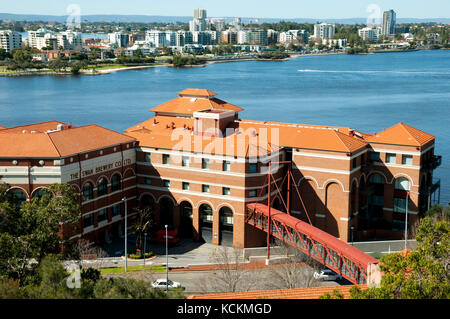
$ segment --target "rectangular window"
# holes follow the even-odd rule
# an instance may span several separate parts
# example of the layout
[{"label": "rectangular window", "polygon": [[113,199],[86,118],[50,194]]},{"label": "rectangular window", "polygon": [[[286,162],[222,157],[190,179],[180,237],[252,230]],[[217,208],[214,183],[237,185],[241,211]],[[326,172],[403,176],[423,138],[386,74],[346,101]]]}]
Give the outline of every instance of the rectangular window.
[{"label": "rectangular window", "polygon": [[163,186],[166,187],[170,187],[170,180],[163,180]]},{"label": "rectangular window", "polygon": [[121,215],[121,204],[117,204],[113,206],[112,215],[112,217],[119,216]]},{"label": "rectangular window", "polygon": [[394,198],[394,206],[393,211],[397,213],[406,213],[406,198]]},{"label": "rectangular window", "polygon": [[170,155],[166,154],[163,154],[163,158],[162,158],[163,160],[163,164],[169,164],[170,162]]},{"label": "rectangular window", "polygon": [[182,166],[185,167],[189,167],[189,157],[186,156],[182,156]]},{"label": "rectangular window", "polygon": [[386,153],[386,163],[390,163],[395,164],[396,162],[396,154],[392,153]]},{"label": "rectangular window", "polygon": [[230,171],[230,165],[231,165],[230,161],[223,161],[223,171]]},{"label": "rectangular window", "polygon": [[357,158],[354,158],[352,161],[352,168],[356,168],[357,164]]},{"label": "rectangular window", "polygon": [[182,189],[185,190],[189,190],[189,182],[183,182],[182,185]]},{"label": "rectangular window", "polygon": [[151,178],[145,178],[145,184],[148,185],[152,185],[152,181]]},{"label": "rectangular window", "polygon": [[202,187],[202,192],[208,193],[210,192],[210,188],[209,185],[207,185],[203,184]]},{"label": "rectangular window", "polygon": [[249,167],[249,173],[257,173],[258,171],[258,167],[257,163],[251,163]]},{"label": "rectangular window", "polygon": [[103,209],[99,211],[98,211],[97,215],[97,219],[99,223],[103,221],[107,220],[108,215],[107,210],[107,208]]},{"label": "rectangular window", "polygon": [[402,164],[405,165],[412,165],[412,159],[413,159],[411,155],[402,155]]},{"label": "rectangular window", "polygon": [[380,153],[378,152],[370,152],[370,160],[378,162],[380,161]]},{"label": "rectangular window", "polygon": [[228,187],[223,187],[222,190],[222,194],[225,195],[230,195],[230,188]]},{"label": "rectangular window", "polygon": [[149,162],[147,163],[151,162],[151,153],[146,153],[148,152],[144,153],[145,155],[145,162]]},{"label": "rectangular window", "polygon": [[89,213],[91,214],[84,215],[83,218],[83,227],[86,228],[94,225],[94,217],[93,213]]},{"label": "rectangular window", "polygon": [[249,192],[249,196],[250,198],[258,196],[257,195],[257,191],[255,190],[250,190]]},{"label": "rectangular window", "polygon": [[202,169],[209,169],[209,159],[202,159]]}]

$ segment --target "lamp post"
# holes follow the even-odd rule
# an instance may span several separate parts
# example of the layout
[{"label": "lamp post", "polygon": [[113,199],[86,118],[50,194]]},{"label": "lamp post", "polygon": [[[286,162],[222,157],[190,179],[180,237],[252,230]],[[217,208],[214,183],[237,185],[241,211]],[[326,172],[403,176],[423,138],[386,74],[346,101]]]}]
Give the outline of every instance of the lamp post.
[{"label": "lamp post", "polygon": [[408,215],[409,197],[409,192],[406,192],[406,202],[405,207],[406,211],[405,224],[405,251],[407,248],[407,243],[408,235],[407,237],[408,223]]},{"label": "lamp post", "polygon": [[127,200],[125,196],[122,200],[125,204],[125,272],[127,272]]},{"label": "lamp post", "polygon": [[147,234],[145,231],[144,236],[144,262],[143,269],[145,272],[145,267],[146,251],[146,240]]},{"label": "lamp post", "polygon": [[168,292],[168,226],[166,223],[165,227],[166,243],[166,292]]}]

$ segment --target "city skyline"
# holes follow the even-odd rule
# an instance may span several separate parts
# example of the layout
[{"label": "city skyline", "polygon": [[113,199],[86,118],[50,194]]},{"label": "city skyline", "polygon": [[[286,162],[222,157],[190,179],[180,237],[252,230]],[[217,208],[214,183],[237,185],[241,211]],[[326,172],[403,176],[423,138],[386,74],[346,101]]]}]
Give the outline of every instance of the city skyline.
[{"label": "city skyline", "polygon": [[45,0],[38,2],[26,0],[17,3],[2,3],[2,13],[23,14],[50,15],[62,16],[67,15],[72,11],[66,9],[71,5],[79,6],[81,15],[96,15],[101,14],[110,15],[191,16],[195,8],[202,8],[208,10],[208,17],[243,17],[292,19],[297,18],[328,19],[339,19],[369,17],[377,13],[374,8],[379,8],[381,12],[392,9],[398,13],[398,18],[449,18],[450,2],[443,0],[431,0],[426,2],[412,3],[408,0],[398,0],[394,1],[380,0],[376,1],[370,0],[347,0],[339,2],[325,0],[319,3],[301,3],[290,0],[281,0],[274,5],[272,1],[264,0],[258,1],[258,6],[254,0],[244,1],[230,0],[226,2],[215,2],[200,0],[196,0],[188,2],[176,0],[172,1],[170,6],[154,1],[134,0],[131,4],[113,0],[109,1],[101,0],[95,2],[83,0],[63,0],[56,3],[51,0]]}]

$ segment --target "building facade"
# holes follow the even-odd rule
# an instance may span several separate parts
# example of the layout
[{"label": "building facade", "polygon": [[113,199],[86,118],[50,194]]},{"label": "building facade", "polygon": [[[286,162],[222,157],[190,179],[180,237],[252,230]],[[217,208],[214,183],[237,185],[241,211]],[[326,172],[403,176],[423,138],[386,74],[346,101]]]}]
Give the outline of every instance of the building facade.
[{"label": "building facade", "polygon": [[20,33],[18,32],[7,30],[1,30],[0,33],[0,49],[4,49],[6,52],[11,53],[14,49],[23,47],[22,46],[22,37]]},{"label": "building facade", "polygon": [[[121,236],[124,211],[122,198],[127,197],[129,213],[138,207],[152,207],[156,224],[163,228],[165,224],[179,231],[180,236],[241,248],[265,245],[267,235],[245,223],[246,205],[256,202],[269,204],[276,209],[286,212],[346,242],[375,239],[401,239],[404,233],[406,213],[410,229],[432,203],[432,196],[439,188],[439,182],[433,179],[433,170],[440,165],[441,157],[434,154],[435,140],[434,136],[402,123],[373,134],[367,134],[348,127],[338,127],[244,120],[240,116],[242,108],[217,98],[215,93],[204,89],[185,89],[174,99],[153,108],[154,117],[127,129],[123,135],[97,126],[74,127],[57,122],[51,122],[0,130],[0,180],[10,185],[9,193],[28,201],[50,184],[66,182],[74,186],[79,194],[82,207],[81,233],[71,234],[72,239],[85,238],[94,241],[110,241],[112,236]],[[289,170],[292,175],[291,187],[286,187],[286,174]]]},{"label": "building facade", "polygon": [[396,14],[393,10],[388,10],[390,11],[385,11],[383,14],[382,34],[384,36],[394,35],[395,34]]},{"label": "building facade", "polygon": [[334,24],[322,23],[320,24],[315,24],[314,27],[314,38],[326,39],[327,38],[332,38],[335,33],[335,26]]}]

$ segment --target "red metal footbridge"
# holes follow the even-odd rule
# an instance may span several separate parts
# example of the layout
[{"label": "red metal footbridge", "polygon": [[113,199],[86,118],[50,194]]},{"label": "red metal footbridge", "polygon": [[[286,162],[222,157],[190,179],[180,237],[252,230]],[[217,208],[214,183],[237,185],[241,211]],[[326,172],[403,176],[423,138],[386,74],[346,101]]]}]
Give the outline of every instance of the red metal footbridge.
[{"label": "red metal footbridge", "polygon": [[[279,239],[292,246],[301,252],[314,259],[328,268],[339,274],[354,284],[365,284],[369,283],[370,274],[376,267],[378,260],[370,256],[341,240],[316,227],[312,226],[308,213],[305,207],[291,172],[291,162],[278,162],[289,165],[287,173],[280,186],[277,184],[271,173],[271,164],[269,161],[268,170],[268,176],[265,181],[269,181],[268,185],[268,204],[258,203],[253,203],[247,204],[245,219],[247,223],[267,233],[267,259],[270,259],[269,252],[270,238],[274,237]],[[297,218],[290,215],[290,185],[292,180],[303,208],[308,218],[309,223],[302,221]],[[285,203],[282,196],[280,197],[287,212],[283,212],[272,208],[269,203],[271,203],[271,185],[270,181],[272,180],[281,196],[281,186],[287,178],[288,183],[287,192],[287,203]]]}]

